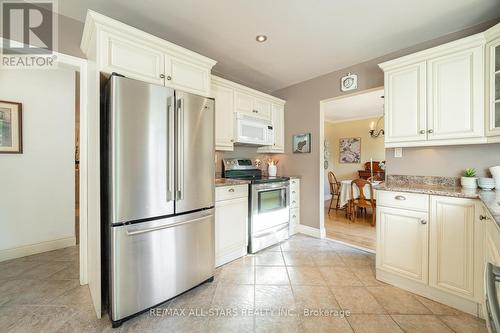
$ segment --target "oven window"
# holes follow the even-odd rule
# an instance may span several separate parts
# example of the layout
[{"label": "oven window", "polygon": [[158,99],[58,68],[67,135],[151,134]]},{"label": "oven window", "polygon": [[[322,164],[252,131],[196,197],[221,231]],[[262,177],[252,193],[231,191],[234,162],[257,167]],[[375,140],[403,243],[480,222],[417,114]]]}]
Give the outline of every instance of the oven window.
[{"label": "oven window", "polygon": [[258,193],[258,206],[259,212],[264,212],[271,211],[284,208],[286,204],[285,201],[285,196],[282,189],[276,189],[278,190],[263,191]]}]

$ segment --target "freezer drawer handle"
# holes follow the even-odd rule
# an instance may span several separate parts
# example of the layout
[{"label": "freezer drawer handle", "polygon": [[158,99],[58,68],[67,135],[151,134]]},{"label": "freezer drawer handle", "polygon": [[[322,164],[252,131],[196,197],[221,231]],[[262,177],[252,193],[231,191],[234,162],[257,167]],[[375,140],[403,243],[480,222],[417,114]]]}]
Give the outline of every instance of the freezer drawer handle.
[{"label": "freezer drawer handle", "polygon": [[149,228],[147,228],[136,230],[130,231],[127,229],[126,231],[128,236],[132,236],[160,230],[178,226],[186,224],[198,222],[198,221],[206,219],[208,217],[213,216],[211,215],[207,215],[198,218],[186,221],[175,223],[166,224]]},{"label": "freezer drawer handle", "polygon": [[500,308],[496,290],[496,282],[500,282],[500,267],[496,266],[488,262],[484,274],[485,274],[484,279],[485,280],[486,296],[485,302],[487,311],[487,320],[492,331],[493,332],[500,332]]}]

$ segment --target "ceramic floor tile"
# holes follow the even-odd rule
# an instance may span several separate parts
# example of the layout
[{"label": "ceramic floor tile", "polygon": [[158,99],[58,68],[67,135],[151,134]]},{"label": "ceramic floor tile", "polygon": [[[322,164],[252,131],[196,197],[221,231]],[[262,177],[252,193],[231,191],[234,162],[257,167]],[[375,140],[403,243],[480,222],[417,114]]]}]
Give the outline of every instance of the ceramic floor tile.
[{"label": "ceramic floor tile", "polygon": [[439,316],[438,318],[442,321],[449,327],[453,330],[458,333],[467,333],[471,332],[478,333],[486,333],[488,332],[485,321],[481,319],[473,317],[467,314],[463,314],[455,316]]},{"label": "ceramic floor tile", "polygon": [[80,284],[77,280],[25,280],[32,282],[30,287],[22,292],[21,293],[11,294],[11,298],[6,305],[18,304],[39,305],[48,303],[64,293],[74,288]]},{"label": "ceramic floor tile", "polygon": [[463,312],[440,303],[434,301],[424,297],[416,295],[414,295],[417,299],[419,301],[434,314],[437,315],[459,315],[463,314]]},{"label": "ceramic floor tile", "polygon": [[383,282],[376,279],[375,275],[375,271],[374,269],[370,267],[358,266],[352,266],[348,268],[356,275],[356,276],[361,282],[364,286],[386,286],[387,284]]},{"label": "ceramic floor tile", "polygon": [[327,285],[321,274],[319,269],[317,267],[295,266],[289,266],[287,268],[291,284],[294,285]]},{"label": "ceramic floor tile", "polygon": [[310,317],[302,318],[302,322],[304,330],[304,332],[317,333],[333,333],[337,332],[340,333],[349,332],[353,332],[349,324],[345,318],[322,316],[316,317]]},{"label": "ceramic floor tile", "polygon": [[375,257],[372,255],[360,251],[358,252],[353,252],[339,254],[341,258],[347,266],[362,267],[374,267],[375,265]]},{"label": "ceramic floor tile", "polygon": [[266,266],[285,266],[285,264],[281,252],[271,251],[268,252],[260,253],[255,256],[255,265]]},{"label": "ceramic floor tile", "polygon": [[20,260],[9,261],[8,263],[0,263],[0,279],[8,279],[19,278],[25,272],[35,268],[42,265],[42,262],[38,262],[28,261],[22,259]]},{"label": "ceramic floor tile", "polygon": [[[217,289],[217,285],[210,282],[206,282],[198,287],[187,292],[172,300],[168,303],[168,307],[172,308],[185,309],[202,309],[209,308],[213,300],[215,293]],[[230,285],[226,288],[232,288]]]},{"label": "ceramic floor tile", "polygon": [[424,333],[452,333],[453,331],[449,328],[435,316],[431,315],[392,315],[392,317],[396,322],[405,332]]},{"label": "ceramic floor tile", "polygon": [[256,279],[255,283],[258,284],[283,285],[287,285],[290,283],[288,278],[287,269],[284,267],[277,267],[255,266],[255,275]]},{"label": "ceramic floor tile", "polygon": [[366,290],[366,287],[331,287],[331,291],[332,291],[337,301],[341,307],[345,311],[349,311],[353,314],[385,314],[386,312],[379,302],[375,299],[371,293]]},{"label": "ceramic floor tile", "polygon": [[57,273],[61,271],[66,271],[70,269],[71,263],[66,262],[62,261],[53,261],[51,262],[47,262],[32,268],[22,273],[23,279],[46,279]]},{"label": "ceramic floor tile", "polygon": [[383,287],[367,287],[368,290],[387,311],[390,314],[431,314],[430,310],[426,308],[423,304],[419,302],[415,296],[401,289],[390,286],[385,286]]},{"label": "ceramic floor tile", "polygon": [[208,332],[213,333],[235,333],[233,332],[242,333],[250,333],[254,331],[254,320],[253,316],[238,316],[236,317],[214,317],[209,319],[208,328]]},{"label": "ceramic floor tile", "polygon": [[276,333],[280,332],[293,333],[303,332],[300,319],[296,316],[255,316],[255,333]]},{"label": "ceramic floor tile", "polygon": [[72,306],[87,306],[92,305],[92,301],[89,289],[87,285],[82,286],[78,285],[53,299],[49,304]]},{"label": "ceramic floor tile", "polygon": [[16,322],[7,327],[6,332],[12,333],[39,332],[56,332],[66,321],[71,320],[71,317],[76,313],[75,309],[62,306],[40,306],[38,307],[33,307],[30,313],[16,321]]},{"label": "ceramic floor tile", "polygon": [[389,315],[374,315],[355,314],[346,318],[356,333],[400,333],[404,332],[401,329]]},{"label": "ceramic floor tile", "polygon": [[242,308],[249,309],[254,307],[254,285],[218,285],[215,291],[211,307],[216,308]]},{"label": "ceramic floor tile", "polygon": [[319,268],[321,274],[328,285],[335,286],[360,286],[364,285],[361,282],[348,267],[342,266],[332,267],[334,266],[324,266]]},{"label": "ceramic floor tile", "polygon": [[79,263],[75,262],[72,262],[67,264],[68,266],[61,270],[49,276],[48,275],[48,279],[56,280],[73,279],[79,279],[80,273],[79,271],[80,269]]},{"label": "ceramic floor tile", "polygon": [[218,279],[217,283],[236,284],[254,284],[255,280],[255,274],[254,270],[255,270],[254,266],[249,264],[236,264],[225,267],[224,265],[219,275],[215,278]]},{"label": "ceramic floor tile", "polygon": [[285,261],[286,266],[314,266],[314,262],[312,257],[309,253],[297,252],[283,252],[283,256]]},{"label": "ceramic floor tile", "polygon": [[311,256],[315,265],[318,266],[343,266],[345,265],[340,256],[336,253],[332,251],[330,252],[319,252],[312,255]]},{"label": "ceramic floor tile", "polygon": [[336,310],[340,309],[340,307],[335,299],[332,292],[325,286],[292,286],[294,296],[297,308],[300,309],[332,309]]},{"label": "ceramic floor tile", "polygon": [[295,309],[295,304],[292,289],[290,286],[272,285],[255,285],[255,308],[268,308],[277,309],[281,308],[290,310]]}]

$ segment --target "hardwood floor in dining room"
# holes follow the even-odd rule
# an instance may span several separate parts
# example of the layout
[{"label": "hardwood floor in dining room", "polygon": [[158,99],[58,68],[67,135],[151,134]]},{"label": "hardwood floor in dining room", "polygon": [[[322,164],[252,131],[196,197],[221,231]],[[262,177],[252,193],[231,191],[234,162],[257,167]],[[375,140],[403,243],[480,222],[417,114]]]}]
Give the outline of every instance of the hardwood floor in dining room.
[{"label": "hardwood floor in dining room", "polygon": [[325,216],[324,220],[327,238],[337,240],[357,246],[363,247],[375,251],[376,247],[376,228],[371,225],[371,216],[372,212],[368,209],[366,216],[358,217],[355,221],[351,221],[345,217],[345,210],[332,210],[328,215],[328,208],[329,200],[325,209]]}]

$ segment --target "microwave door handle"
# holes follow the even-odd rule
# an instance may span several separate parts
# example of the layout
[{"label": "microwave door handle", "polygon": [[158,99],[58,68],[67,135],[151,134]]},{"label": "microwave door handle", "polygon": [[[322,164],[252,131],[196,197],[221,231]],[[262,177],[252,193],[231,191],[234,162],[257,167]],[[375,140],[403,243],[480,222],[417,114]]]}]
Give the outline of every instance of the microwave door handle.
[{"label": "microwave door handle", "polygon": [[175,160],[174,150],[175,144],[174,146],[175,139],[174,132],[175,134],[174,117],[174,113],[172,109],[172,97],[168,97],[167,108],[167,128],[168,132],[166,140],[167,140],[167,201],[171,201],[174,200],[174,158]]},{"label": "microwave door handle", "polygon": [[177,141],[176,145],[177,149],[177,153],[176,160],[177,158],[176,177],[176,200],[182,200],[184,196],[183,193],[184,171],[183,172],[184,150],[184,101],[181,97],[177,101],[177,118],[176,116],[177,124],[177,130],[176,128],[177,136]]}]

